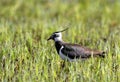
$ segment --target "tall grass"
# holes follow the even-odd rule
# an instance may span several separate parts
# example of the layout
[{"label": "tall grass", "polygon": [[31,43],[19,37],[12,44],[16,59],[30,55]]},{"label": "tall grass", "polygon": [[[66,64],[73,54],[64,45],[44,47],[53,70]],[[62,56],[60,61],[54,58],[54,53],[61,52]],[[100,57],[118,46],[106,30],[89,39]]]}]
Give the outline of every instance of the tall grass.
[{"label": "tall grass", "polygon": [[[60,1],[56,0],[52,1],[42,0],[1,0],[0,3],[0,81],[3,82],[62,82],[66,81],[67,82],[120,82],[120,38],[120,9],[119,11],[120,5],[119,0],[104,0],[106,1],[100,0],[86,0],[82,1],[74,0],[75,1],[69,0],[62,0]],[[66,26],[70,26],[69,30],[63,33],[63,37],[64,41],[72,43],[76,43],[93,49],[103,50],[107,52],[106,58],[102,59],[98,58],[93,59],[93,58],[84,61],[72,62],[63,61],[56,52],[53,41],[47,42],[47,39],[52,32],[60,30],[65,28]]]}]

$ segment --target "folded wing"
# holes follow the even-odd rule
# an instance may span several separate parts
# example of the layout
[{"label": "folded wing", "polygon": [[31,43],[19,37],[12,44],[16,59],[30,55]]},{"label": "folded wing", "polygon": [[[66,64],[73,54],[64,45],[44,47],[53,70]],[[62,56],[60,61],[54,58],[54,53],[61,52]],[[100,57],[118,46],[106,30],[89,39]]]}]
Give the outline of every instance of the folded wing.
[{"label": "folded wing", "polygon": [[101,56],[99,57],[104,57],[104,52],[98,51],[94,51],[90,49],[86,48],[76,44],[77,45],[67,44],[62,46],[65,47],[60,51],[67,56],[72,59],[77,58],[75,59],[82,58],[88,58],[92,56],[94,57]]}]

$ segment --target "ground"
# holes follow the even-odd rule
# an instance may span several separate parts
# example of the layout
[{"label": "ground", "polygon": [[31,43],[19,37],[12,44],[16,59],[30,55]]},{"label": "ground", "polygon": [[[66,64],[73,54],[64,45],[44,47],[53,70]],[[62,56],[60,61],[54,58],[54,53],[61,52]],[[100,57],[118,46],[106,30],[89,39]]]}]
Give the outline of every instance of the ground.
[{"label": "ground", "polygon": [[[120,1],[118,0],[73,0],[75,1],[69,0],[1,0],[0,3],[0,81],[3,82],[65,82],[63,81],[70,82],[120,82],[120,38]],[[94,49],[106,51],[107,53],[105,58],[93,58],[83,61],[81,60],[77,62],[73,62],[63,61],[59,56],[56,51],[54,47],[54,42],[52,41],[47,42],[47,40],[52,33],[66,28],[67,26],[70,29],[63,33],[63,40],[70,43],[75,43]]]}]

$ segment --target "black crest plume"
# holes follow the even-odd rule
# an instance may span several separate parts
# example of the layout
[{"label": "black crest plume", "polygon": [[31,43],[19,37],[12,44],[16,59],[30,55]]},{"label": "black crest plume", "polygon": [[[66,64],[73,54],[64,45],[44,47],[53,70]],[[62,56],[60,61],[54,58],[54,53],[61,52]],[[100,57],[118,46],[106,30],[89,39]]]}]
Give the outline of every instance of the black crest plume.
[{"label": "black crest plume", "polygon": [[70,28],[66,28],[60,31],[56,31],[59,32],[63,32],[69,29]]}]

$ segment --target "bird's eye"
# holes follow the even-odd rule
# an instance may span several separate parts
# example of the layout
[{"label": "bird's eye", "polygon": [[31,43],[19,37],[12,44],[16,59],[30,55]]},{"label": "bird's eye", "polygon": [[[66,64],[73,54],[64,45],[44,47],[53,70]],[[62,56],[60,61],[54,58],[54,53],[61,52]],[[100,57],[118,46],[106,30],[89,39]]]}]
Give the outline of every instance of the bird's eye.
[{"label": "bird's eye", "polygon": [[59,35],[56,35],[56,37],[59,37]]},{"label": "bird's eye", "polygon": [[59,37],[60,36],[56,34],[52,35],[55,37]]}]

